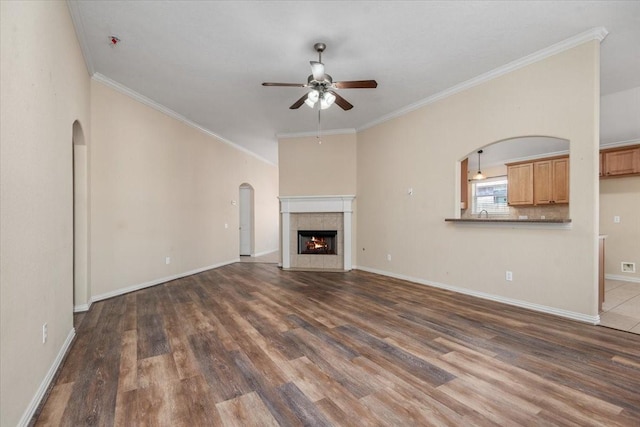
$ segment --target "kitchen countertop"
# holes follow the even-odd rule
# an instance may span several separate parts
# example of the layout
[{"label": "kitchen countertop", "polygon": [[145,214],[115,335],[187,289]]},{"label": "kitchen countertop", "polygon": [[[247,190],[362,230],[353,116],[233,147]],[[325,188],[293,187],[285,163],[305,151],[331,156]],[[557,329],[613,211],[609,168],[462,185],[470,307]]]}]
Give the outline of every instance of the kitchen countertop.
[{"label": "kitchen countertop", "polygon": [[524,219],[502,218],[445,218],[445,221],[450,222],[473,223],[531,223],[554,224],[562,224],[571,223],[571,219]]}]

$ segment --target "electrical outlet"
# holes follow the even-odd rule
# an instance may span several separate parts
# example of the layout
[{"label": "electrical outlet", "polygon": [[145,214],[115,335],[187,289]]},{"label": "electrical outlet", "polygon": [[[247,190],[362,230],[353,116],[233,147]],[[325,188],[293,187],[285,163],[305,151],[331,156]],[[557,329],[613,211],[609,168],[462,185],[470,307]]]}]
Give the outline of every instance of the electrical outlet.
[{"label": "electrical outlet", "polygon": [[391,254],[387,254],[387,261],[391,261]]},{"label": "electrical outlet", "polygon": [[621,271],[625,273],[635,273],[636,271],[636,267],[635,263],[631,262],[622,262],[621,265]]},{"label": "electrical outlet", "polygon": [[168,256],[166,257],[165,258],[165,264],[168,265],[170,264],[171,260],[172,259]]},{"label": "electrical outlet", "polygon": [[512,281],[513,279],[513,275],[512,271],[506,271],[506,273],[505,277],[506,281]]},{"label": "electrical outlet", "polygon": [[46,343],[48,336],[48,327],[47,323],[44,323],[42,327],[42,342],[43,344]]},{"label": "electrical outlet", "polygon": [[228,223],[225,223],[224,226],[225,229],[228,229],[229,227]]},{"label": "electrical outlet", "polygon": [[613,218],[613,222],[616,223],[620,223],[621,221],[621,220],[620,216],[614,216]]}]

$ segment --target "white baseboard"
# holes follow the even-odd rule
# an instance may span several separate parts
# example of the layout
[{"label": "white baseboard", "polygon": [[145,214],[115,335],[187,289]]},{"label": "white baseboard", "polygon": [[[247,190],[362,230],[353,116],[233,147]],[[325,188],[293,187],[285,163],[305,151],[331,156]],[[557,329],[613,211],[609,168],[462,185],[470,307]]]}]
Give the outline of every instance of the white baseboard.
[{"label": "white baseboard", "polygon": [[278,252],[279,249],[273,249],[269,250],[253,254],[252,257],[257,257],[266,255],[271,254],[275,252]]},{"label": "white baseboard", "polygon": [[600,315],[592,316],[556,308],[500,296],[444,284],[423,279],[360,266],[356,269],[369,272],[412,282],[424,285],[443,289],[480,298],[510,305],[557,316],[596,325],[600,323]]},{"label": "white baseboard", "polygon": [[73,308],[73,312],[76,313],[85,312],[89,310],[91,305],[91,302],[85,304],[75,305]]},{"label": "white baseboard", "polygon": [[50,385],[72,342],[75,336],[75,329],[73,327],[69,333],[56,357],[27,408],[18,423],[18,426],[28,426]]},{"label": "white baseboard", "polygon": [[139,290],[160,284],[192,275],[238,262],[241,260],[237,258],[232,260],[196,269],[170,276],[168,276],[150,281],[109,292],[93,296],[91,299],[91,303],[122,295]]},{"label": "white baseboard", "polygon": [[605,279],[623,281],[638,283],[640,283],[640,278],[627,276],[609,274],[605,274]]}]

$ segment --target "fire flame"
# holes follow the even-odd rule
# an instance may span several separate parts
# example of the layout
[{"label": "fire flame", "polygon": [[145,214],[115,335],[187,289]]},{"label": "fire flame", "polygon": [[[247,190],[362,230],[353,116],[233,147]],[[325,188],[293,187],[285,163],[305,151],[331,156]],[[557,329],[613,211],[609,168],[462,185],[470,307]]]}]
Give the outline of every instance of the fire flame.
[{"label": "fire flame", "polygon": [[311,240],[307,241],[306,246],[308,250],[317,249],[324,249],[328,247],[328,243],[323,239],[325,238],[318,238],[311,236]]}]

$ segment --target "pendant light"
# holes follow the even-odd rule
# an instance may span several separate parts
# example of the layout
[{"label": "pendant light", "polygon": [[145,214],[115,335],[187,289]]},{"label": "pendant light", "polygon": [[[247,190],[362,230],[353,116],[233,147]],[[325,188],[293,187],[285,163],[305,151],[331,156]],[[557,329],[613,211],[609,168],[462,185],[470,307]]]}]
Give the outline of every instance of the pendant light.
[{"label": "pendant light", "polygon": [[478,171],[476,175],[471,179],[476,180],[483,180],[487,178],[482,174],[481,169],[481,155],[483,152],[483,150],[479,150],[477,151],[478,155]]}]

